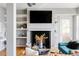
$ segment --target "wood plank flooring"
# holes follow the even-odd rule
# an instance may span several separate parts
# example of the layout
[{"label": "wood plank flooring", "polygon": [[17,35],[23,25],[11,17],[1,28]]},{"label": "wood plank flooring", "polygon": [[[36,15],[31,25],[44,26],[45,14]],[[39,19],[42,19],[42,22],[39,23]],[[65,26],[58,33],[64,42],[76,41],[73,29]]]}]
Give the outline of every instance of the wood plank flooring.
[{"label": "wood plank flooring", "polygon": [[17,47],[16,50],[16,55],[19,56],[25,56],[26,55],[25,51],[25,47]]},{"label": "wood plank flooring", "polygon": [[0,56],[6,56],[6,49],[1,51],[0,52]]}]

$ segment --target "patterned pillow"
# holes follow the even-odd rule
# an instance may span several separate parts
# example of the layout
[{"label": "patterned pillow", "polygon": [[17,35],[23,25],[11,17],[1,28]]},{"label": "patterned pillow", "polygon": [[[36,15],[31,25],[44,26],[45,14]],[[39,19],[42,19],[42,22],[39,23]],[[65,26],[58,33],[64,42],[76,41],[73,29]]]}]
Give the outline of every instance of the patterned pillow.
[{"label": "patterned pillow", "polygon": [[75,42],[77,41],[71,41],[73,42],[69,42],[67,46],[68,48],[73,49],[78,49],[79,45],[79,43]]}]

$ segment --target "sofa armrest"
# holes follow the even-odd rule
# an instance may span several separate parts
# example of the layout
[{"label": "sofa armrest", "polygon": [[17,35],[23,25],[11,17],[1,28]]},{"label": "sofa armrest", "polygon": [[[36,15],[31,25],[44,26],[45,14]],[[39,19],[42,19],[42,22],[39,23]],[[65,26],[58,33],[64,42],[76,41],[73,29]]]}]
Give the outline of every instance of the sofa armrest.
[{"label": "sofa armrest", "polygon": [[62,46],[67,46],[69,44],[67,43],[60,43],[57,45]]},{"label": "sofa armrest", "polygon": [[65,46],[60,46],[59,49],[62,53],[66,54],[70,54],[71,52],[71,50]]}]

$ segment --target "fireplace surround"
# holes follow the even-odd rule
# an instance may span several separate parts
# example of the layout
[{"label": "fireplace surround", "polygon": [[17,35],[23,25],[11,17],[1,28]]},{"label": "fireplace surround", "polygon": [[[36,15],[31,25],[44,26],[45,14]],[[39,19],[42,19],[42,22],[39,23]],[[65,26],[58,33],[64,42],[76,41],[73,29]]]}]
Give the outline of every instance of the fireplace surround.
[{"label": "fireplace surround", "polygon": [[45,38],[45,43],[42,44],[46,46],[40,47],[39,46],[39,44],[37,44],[38,47],[41,48],[45,49],[44,48],[50,49],[52,45],[53,46],[52,42],[53,44],[52,40],[53,36],[52,35],[52,29],[50,28],[37,28],[39,29],[35,28],[29,28],[27,32],[27,41],[26,45],[28,45],[31,49],[35,44],[36,46],[36,41],[35,36],[36,35],[40,37],[41,35],[45,35],[43,36],[48,38],[46,40]]},{"label": "fireplace surround", "polygon": [[[54,30],[52,26],[53,25],[52,20],[53,22],[52,17],[52,10],[47,9],[49,10],[44,9],[46,10],[42,9],[28,9],[27,14],[28,18],[27,16],[27,24],[28,22],[27,27],[27,41],[26,45],[28,45],[31,49],[34,45],[37,45],[39,48],[44,48],[42,49],[46,48],[49,49],[53,46],[52,42],[53,43],[52,41],[53,37],[52,33],[53,35],[53,30]],[[40,22],[36,23],[30,23],[30,11],[51,11],[51,23],[38,23]],[[39,36],[40,38],[41,35],[45,35],[45,37],[49,37],[45,40],[45,43],[37,44],[36,44],[35,35],[36,33],[38,37]],[[42,47],[40,47],[38,46],[41,45],[46,45]],[[32,19],[31,18],[31,20],[32,20]],[[38,21],[38,20],[37,19],[37,21]],[[33,35],[34,35],[34,36],[33,37]]]}]

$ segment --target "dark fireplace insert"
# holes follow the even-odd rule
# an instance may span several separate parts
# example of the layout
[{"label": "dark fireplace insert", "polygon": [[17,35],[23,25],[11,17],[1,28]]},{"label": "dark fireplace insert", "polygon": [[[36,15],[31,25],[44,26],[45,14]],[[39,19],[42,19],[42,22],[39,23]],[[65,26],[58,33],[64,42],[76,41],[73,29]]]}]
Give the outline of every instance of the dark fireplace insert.
[{"label": "dark fireplace insert", "polygon": [[51,41],[50,43],[51,37],[51,32],[49,31],[31,31],[31,46],[32,48],[35,44],[39,49],[44,49],[45,48],[49,49],[51,46]]}]

